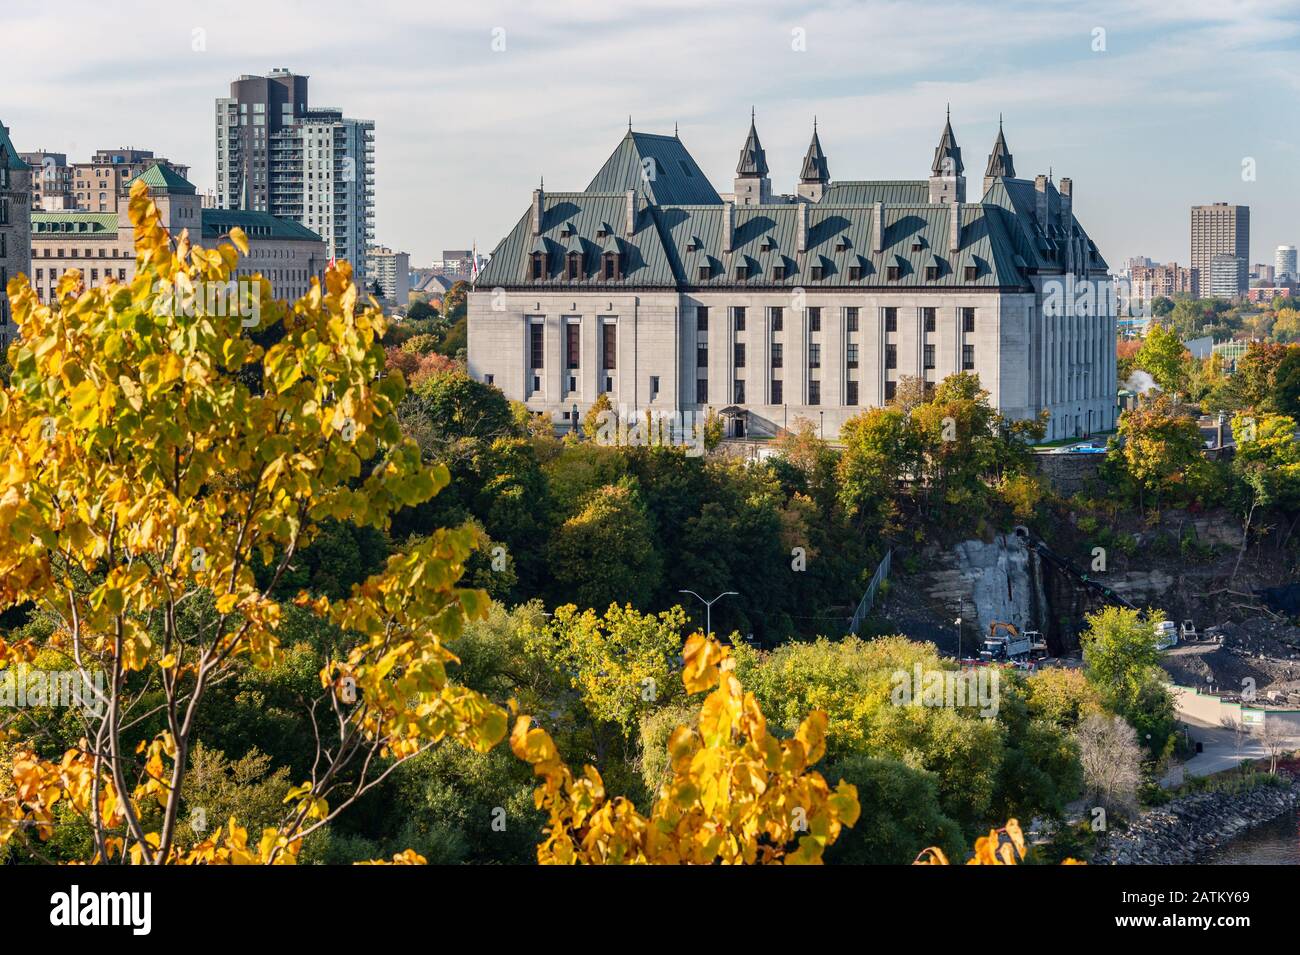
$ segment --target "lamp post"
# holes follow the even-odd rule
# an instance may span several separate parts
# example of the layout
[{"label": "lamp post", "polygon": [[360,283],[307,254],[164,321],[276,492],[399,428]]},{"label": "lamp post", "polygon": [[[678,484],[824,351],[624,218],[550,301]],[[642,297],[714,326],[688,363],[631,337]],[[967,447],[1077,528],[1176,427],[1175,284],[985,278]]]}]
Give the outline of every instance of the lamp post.
[{"label": "lamp post", "polygon": [[957,634],[957,658],[959,665],[962,658],[961,653],[961,633],[962,619],[959,615],[954,622]]},{"label": "lamp post", "polygon": [[705,604],[706,608],[706,635],[712,636],[711,623],[711,609],[712,605],[725,596],[738,596],[738,592],[724,592],[719,594],[711,600],[706,600],[698,594],[690,590],[680,590],[679,592],[685,594],[689,594],[695,597]]},{"label": "lamp post", "polygon": [[572,404],[571,414],[572,416],[572,426],[575,437],[578,433],[579,427],[579,412],[576,402]]}]

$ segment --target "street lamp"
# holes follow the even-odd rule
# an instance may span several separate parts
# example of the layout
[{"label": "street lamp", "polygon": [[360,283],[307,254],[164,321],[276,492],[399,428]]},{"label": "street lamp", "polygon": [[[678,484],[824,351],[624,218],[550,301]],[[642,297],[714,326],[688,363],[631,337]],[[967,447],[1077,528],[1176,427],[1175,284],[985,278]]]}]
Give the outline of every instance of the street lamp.
[{"label": "street lamp", "polygon": [[576,402],[572,404],[571,414],[572,416],[572,426],[574,434],[577,435],[579,426],[579,412]]},{"label": "street lamp", "polygon": [[705,604],[706,608],[706,634],[712,636],[711,623],[711,606],[725,596],[739,596],[738,592],[725,592],[721,593],[711,600],[706,600],[698,594],[689,590],[680,590],[679,593],[689,594],[695,597]]},{"label": "street lamp", "polygon": [[961,653],[961,635],[962,619],[959,615],[954,622],[957,633],[957,658],[959,665],[962,658]]}]

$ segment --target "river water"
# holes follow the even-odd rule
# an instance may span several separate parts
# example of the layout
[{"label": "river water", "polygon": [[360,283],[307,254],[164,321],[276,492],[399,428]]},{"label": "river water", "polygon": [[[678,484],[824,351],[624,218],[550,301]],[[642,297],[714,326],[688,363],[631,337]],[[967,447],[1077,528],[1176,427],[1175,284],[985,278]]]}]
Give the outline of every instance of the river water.
[{"label": "river water", "polygon": [[1208,865],[1300,865],[1300,811],[1289,811],[1273,821],[1258,827],[1218,849],[1203,862]]}]

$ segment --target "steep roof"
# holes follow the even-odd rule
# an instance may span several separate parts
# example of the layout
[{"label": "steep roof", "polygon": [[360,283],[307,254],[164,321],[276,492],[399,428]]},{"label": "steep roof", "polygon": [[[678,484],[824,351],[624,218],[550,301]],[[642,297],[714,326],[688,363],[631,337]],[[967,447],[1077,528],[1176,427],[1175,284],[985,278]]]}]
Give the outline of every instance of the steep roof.
[{"label": "steep roof", "polygon": [[826,183],[830,180],[827,161],[820,143],[815,121],[812,139],[802,165],[800,177],[803,182],[817,182]]},{"label": "steep roof", "polygon": [[765,156],[765,152],[759,140],[753,115],[751,115],[751,126],[745,142],[741,150],[736,172],[737,177],[764,177],[768,175],[769,171]]},{"label": "steep roof", "polygon": [[998,134],[985,171],[985,177],[994,177],[1015,178],[1013,159],[1006,142],[1000,118]]},{"label": "steep roof", "polygon": [[5,168],[12,171],[24,171],[31,168],[19,155],[10,138],[8,128],[0,122],[0,168]]},{"label": "steep roof", "polygon": [[116,213],[95,213],[80,211],[32,211],[30,215],[33,236],[52,234],[85,235],[91,234],[101,237],[116,236],[118,225],[118,217]]},{"label": "steep roof", "polygon": [[931,170],[934,175],[949,175],[960,176],[964,172],[964,168],[961,157],[961,148],[957,146],[949,117],[946,123],[939,143],[936,148]]},{"label": "steep roof", "polygon": [[876,202],[882,202],[886,204],[917,205],[929,203],[929,186],[927,180],[859,181],[832,181],[823,199],[823,203],[838,205],[870,206]]},{"label": "steep roof", "polygon": [[323,242],[321,236],[294,220],[275,216],[264,212],[221,209],[201,209],[202,234],[204,239],[216,239],[224,236],[237,226],[242,229],[251,240],[272,238],[276,239]]},{"label": "steep roof", "polygon": [[169,167],[160,163],[156,163],[134,178],[127,183],[128,188],[138,181],[144,182],[152,191],[191,195],[196,194],[196,188],[183,176]]},{"label": "steep roof", "polygon": [[721,203],[721,199],[702,171],[677,137],[635,132],[630,129],[584,191],[591,193],[607,193],[633,191],[656,204],[698,204]]}]

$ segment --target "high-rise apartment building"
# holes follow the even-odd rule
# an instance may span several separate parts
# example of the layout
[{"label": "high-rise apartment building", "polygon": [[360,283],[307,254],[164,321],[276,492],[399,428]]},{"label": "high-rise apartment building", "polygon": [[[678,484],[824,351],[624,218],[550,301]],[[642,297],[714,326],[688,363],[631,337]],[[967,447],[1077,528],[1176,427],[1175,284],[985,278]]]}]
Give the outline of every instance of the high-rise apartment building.
[{"label": "high-rise apartment building", "polygon": [[153,166],[162,164],[184,178],[188,176],[189,167],[155,155],[152,150],[122,147],[97,150],[89,161],[69,164],[66,154],[41,150],[21,154],[25,162],[33,168],[32,205],[33,210],[56,211],[79,210],[100,213],[114,213],[126,205],[128,198],[126,184]]},{"label": "high-rise apartment building", "polygon": [[244,75],[230,84],[230,96],[216,99],[216,138],[217,204],[219,208],[259,211],[294,220],[324,237],[331,259],[349,261],[359,282],[366,281],[366,251],[374,236],[374,122],[345,117],[340,109],[308,105],[308,78],[277,68],[266,76]]},{"label": "high-rise apartment building", "polygon": [[8,280],[20,273],[28,273],[30,262],[30,168],[13,147],[7,126],[0,122],[0,347],[7,345],[14,335],[11,312],[6,290]]},{"label": "high-rise apartment building", "polygon": [[399,306],[406,306],[409,295],[409,253],[395,251],[386,247],[374,247],[369,250],[368,255],[367,271],[368,280],[372,286],[377,283],[385,300]]},{"label": "high-rise apartment building", "polygon": [[1180,294],[1193,294],[1192,270],[1173,263],[1152,263],[1147,259],[1148,265],[1133,265],[1131,269],[1132,299],[1141,302],[1149,302],[1158,297],[1172,298]]},{"label": "high-rise apartment building", "polygon": [[[1211,205],[1193,206],[1191,210],[1191,233],[1190,264],[1193,271],[1194,294],[1201,297],[1226,293],[1213,291],[1214,286],[1212,264],[1216,256],[1226,255],[1238,260],[1238,279],[1231,292],[1234,296],[1245,292],[1248,286],[1249,240],[1250,223],[1248,206],[1215,203]],[[1225,290],[1231,286],[1225,280],[1218,287]]]},{"label": "high-rise apartment building", "polygon": [[1281,245],[1275,250],[1274,271],[1274,280],[1278,282],[1290,281],[1295,282],[1299,274],[1297,270],[1297,250],[1295,246]]}]

